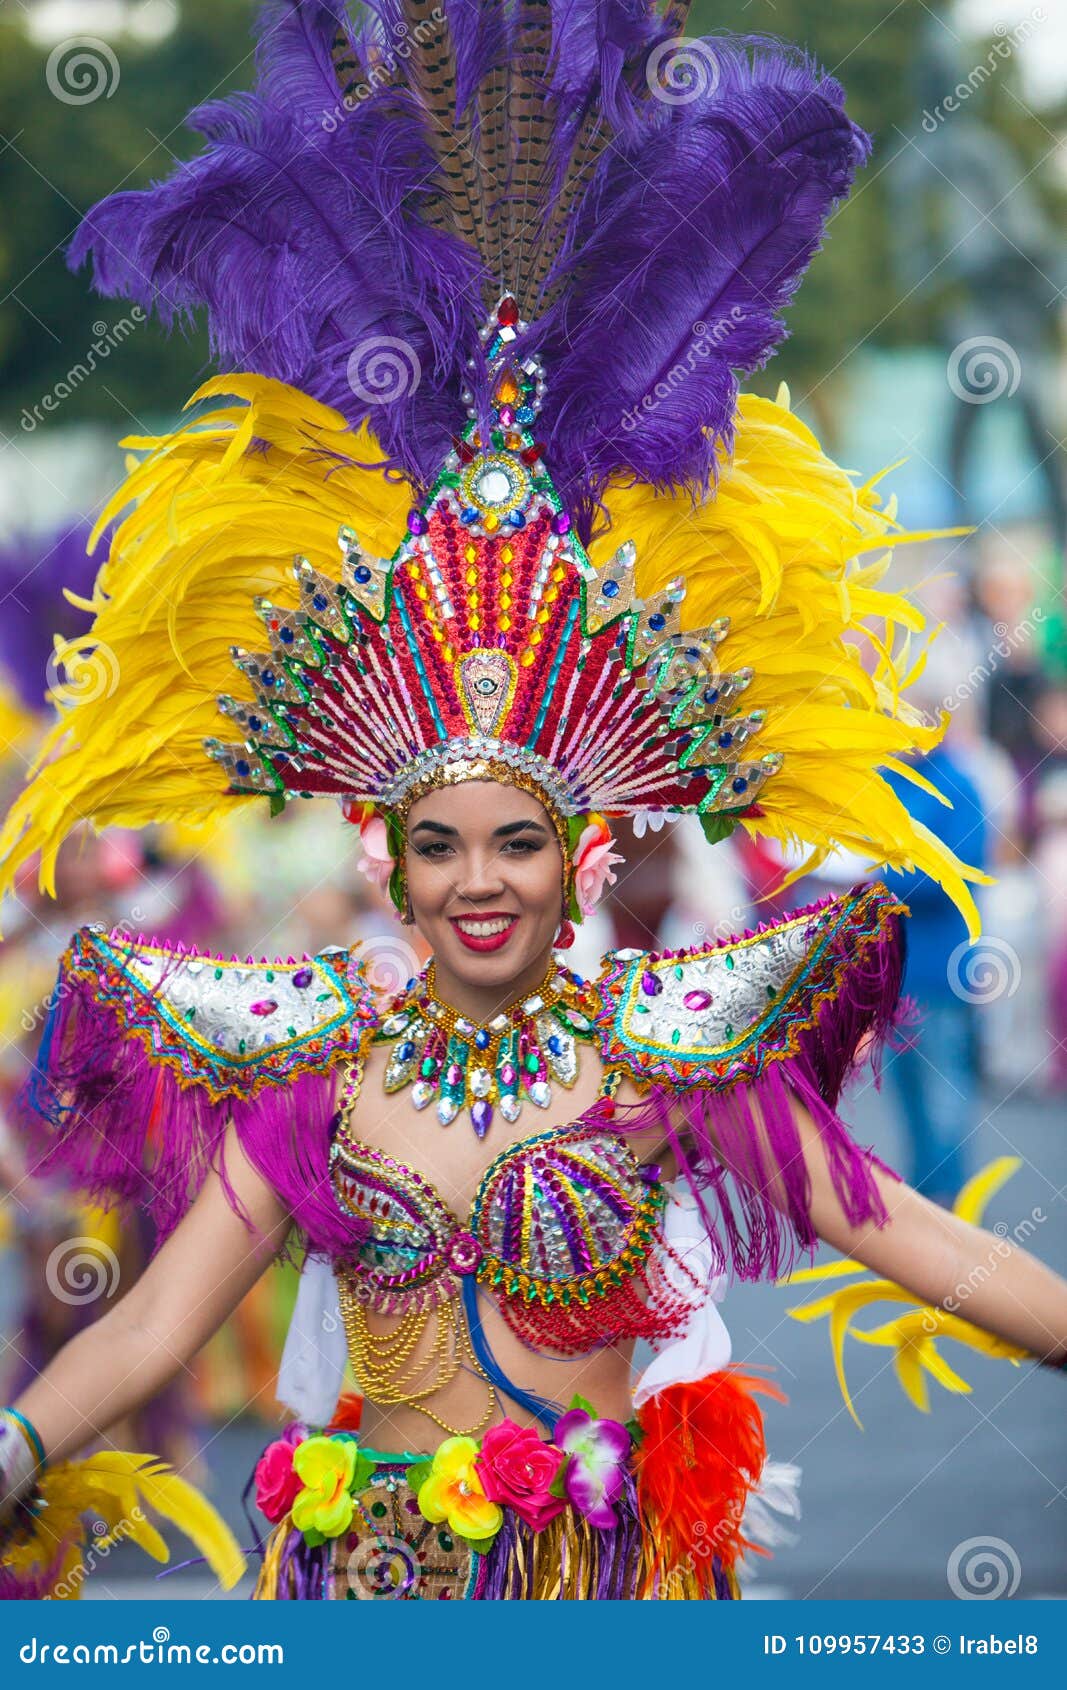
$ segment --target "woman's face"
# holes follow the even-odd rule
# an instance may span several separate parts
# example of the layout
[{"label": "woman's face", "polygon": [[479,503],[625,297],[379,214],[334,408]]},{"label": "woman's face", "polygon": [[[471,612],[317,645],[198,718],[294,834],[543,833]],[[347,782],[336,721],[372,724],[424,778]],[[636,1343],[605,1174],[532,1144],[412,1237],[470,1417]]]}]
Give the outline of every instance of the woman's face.
[{"label": "woman's face", "polygon": [[503,986],[546,964],[561,918],[563,861],[556,830],[541,803],[521,789],[488,781],[476,781],[445,788],[415,801],[408,815],[405,868],[414,921],[433,950],[438,964],[462,982],[479,987]]}]

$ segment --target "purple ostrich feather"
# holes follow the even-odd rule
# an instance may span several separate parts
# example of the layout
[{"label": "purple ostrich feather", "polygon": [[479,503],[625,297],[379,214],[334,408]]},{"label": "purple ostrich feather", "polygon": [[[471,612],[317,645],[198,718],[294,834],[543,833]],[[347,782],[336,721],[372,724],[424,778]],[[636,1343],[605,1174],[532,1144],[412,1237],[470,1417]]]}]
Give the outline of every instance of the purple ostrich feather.
[{"label": "purple ostrich feather", "polygon": [[71,638],[88,629],[89,616],[64,598],[64,588],[88,598],[99,564],[107,554],[107,540],[103,537],[91,557],[85,552],[93,524],[83,520],[43,536],[19,534],[0,546],[0,664],[14,686],[23,705],[36,713],[45,709],[45,693],[49,685],[48,665],[53,652],[53,635]]},{"label": "purple ostrich feather", "polygon": [[[553,117],[537,191],[547,221],[558,201],[583,124],[607,123],[612,136],[577,182],[546,285],[527,310],[527,343],[546,361],[548,386],[541,427],[557,484],[587,534],[610,478],[632,474],[657,486],[709,490],[720,443],[729,446],[739,380],[764,364],[786,333],[782,316],[870,144],[845,113],[843,89],[798,49],[760,38],[722,37],[673,42],[668,19],[641,0],[556,0],[548,7],[484,0],[443,0],[455,63],[456,112],[479,135],[478,100],[487,80],[519,62],[524,31],[551,19],[551,52],[540,92]],[[204,310],[219,365],[285,380],[339,409],[354,428],[368,420],[394,467],[420,486],[430,485],[466,414],[462,395],[487,297],[499,279],[474,244],[433,216],[441,181],[419,94],[410,82],[400,0],[377,0],[355,30],[341,0],[271,0],[260,13],[256,90],[202,106],[187,121],[206,143],[200,154],[148,189],[115,193],[90,210],[70,248],[72,266],[90,259],[99,291],[138,301],[171,327]],[[342,27],[358,79],[352,97],[341,97],[331,48]],[[684,50],[701,81],[673,89],[668,55]]]}]

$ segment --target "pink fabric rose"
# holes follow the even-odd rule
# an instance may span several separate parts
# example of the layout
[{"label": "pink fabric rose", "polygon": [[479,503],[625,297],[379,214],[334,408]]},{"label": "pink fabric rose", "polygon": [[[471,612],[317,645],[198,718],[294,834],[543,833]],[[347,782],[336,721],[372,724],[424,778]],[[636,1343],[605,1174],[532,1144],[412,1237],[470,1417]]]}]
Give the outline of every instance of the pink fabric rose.
[{"label": "pink fabric rose", "polygon": [[581,832],[573,858],[575,896],[582,915],[588,917],[592,914],[606,886],[615,884],[616,878],[611,865],[624,862],[624,858],[612,851],[614,839],[605,821],[598,816]]},{"label": "pink fabric rose", "polygon": [[363,853],[356,866],[381,892],[387,894],[395,863],[389,849],[388,831],[385,820],[367,806],[359,823],[360,840]]},{"label": "pink fabric rose", "polygon": [[266,1447],[255,1469],[256,1503],[260,1510],[271,1523],[276,1523],[288,1514],[297,1495],[302,1488],[302,1481],[294,1471],[293,1456],[297,1441],[291,1441],[289,1434],[292,1429],[288,1428],[286,1434]]},{"label": "pink fabric rose", "polygon": [[487,1498],[512,1509],[537,1533],[566,1508],[566,1500],[550,1494],[550,1488],[564,1460],[561,1451],[542,1440],[536,1431],[506,1419],[484,1433],[476,1464]]}]

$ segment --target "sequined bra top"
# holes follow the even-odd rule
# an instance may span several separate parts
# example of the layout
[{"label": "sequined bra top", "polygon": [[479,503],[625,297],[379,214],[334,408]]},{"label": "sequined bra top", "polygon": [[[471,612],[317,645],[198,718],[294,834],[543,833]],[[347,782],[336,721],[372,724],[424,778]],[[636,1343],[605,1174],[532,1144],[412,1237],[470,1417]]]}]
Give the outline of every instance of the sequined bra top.
[{"label": "sequined bra top", "polygon": [[484,1172],[464,1225],[427,1180],[391,1157],[340,1132],[333,1146],[332,1177],[339,1204],[357,1223],[359,1242],[342,1271],[361,1286],[361,1299],[384,1312],[397,1312],[458,1294],[462,1278],[471,1276],[500,1298],[563,1313],[584,1308],[619,1286],[645,1261],[663,1200],[656,1167],[641,1167],[627,1144],[600,1121],[587,1119],[572,1126],[546,1131],[508,1146]]}]

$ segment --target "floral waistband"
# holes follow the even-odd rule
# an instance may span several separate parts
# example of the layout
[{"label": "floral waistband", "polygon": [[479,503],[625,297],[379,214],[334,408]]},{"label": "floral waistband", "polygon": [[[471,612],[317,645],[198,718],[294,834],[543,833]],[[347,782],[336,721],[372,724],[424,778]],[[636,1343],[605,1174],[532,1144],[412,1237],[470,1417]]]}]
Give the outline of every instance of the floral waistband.
[{"label": "floral waistband", "polygon": [[480,1554],[488,1551],[504,1522],[504,1509],[510,1509],[536,1533],[570,1507],[593,1527],[606,1530],[618,1524],[618,1503],[638,1428],[598,1416],[592,1405],[578,1396],[556,1424],[551,1439],[505,1418],[480,1437],[450,1436],[431,1455],[379,1452],[362,1444],[352,1429],[328,1429],[320,1433],[295,1424],[265,1449],[255,1472],[256,1502],[266,1517],[275,1524],[287,1518],[312,1549],[350,1530],[360,1496],[384,1467],[402,1472],[424,1521],[442,1525]]}]

